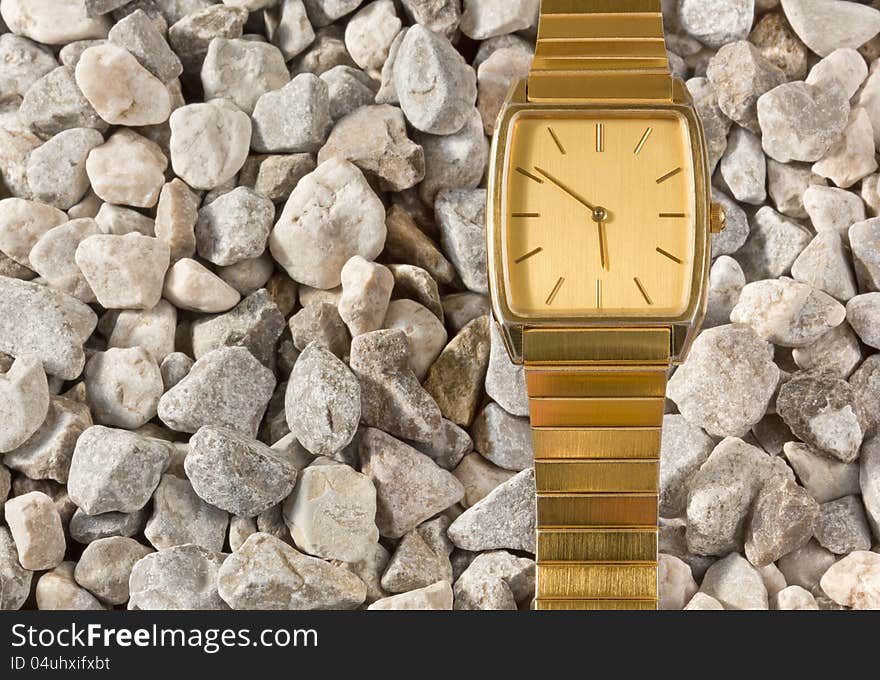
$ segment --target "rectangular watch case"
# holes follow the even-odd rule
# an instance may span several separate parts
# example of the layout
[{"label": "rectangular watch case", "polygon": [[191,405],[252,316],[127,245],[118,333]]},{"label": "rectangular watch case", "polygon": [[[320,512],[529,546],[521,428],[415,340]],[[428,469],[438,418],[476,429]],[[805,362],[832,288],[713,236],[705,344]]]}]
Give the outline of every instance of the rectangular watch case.
[{"label": "rectangular watch case", "polygon": [[[677,362],[683,359],[702,321],[705,312],[710,262],[709,221],[711,192],[705,136],[701,122],[695,110],[689,93],[680,79],[675,79],[673,85],[673,101],[669,103],[631,103],[529,102],[526,95],[526,80],[520,81],[513,86],[498,118],[491,149],[488,182],[487,228],[489,280],[494,314],[513,362],[522,364],[523,334],[526,328],[670,328],[672,361]],[[510,310],[506,288],[503,240],[505,186],[507,179],[507,157],[510,147],[513,122],[522,111],[545,113],[549,117],[580,112],[594,112],[615,114],[676,112],[686,119],[693,159],[695,195],[695,236],[694,259],[690,298],[684,312],[675,317],[640,315],[613,317],[522,317]]]}]

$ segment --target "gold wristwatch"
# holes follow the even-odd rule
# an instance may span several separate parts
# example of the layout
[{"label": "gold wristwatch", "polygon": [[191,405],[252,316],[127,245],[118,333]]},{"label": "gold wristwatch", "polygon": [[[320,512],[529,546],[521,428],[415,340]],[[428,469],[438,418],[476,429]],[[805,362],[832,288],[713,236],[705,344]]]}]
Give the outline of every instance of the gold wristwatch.
[{"label": "gold wristwatch", "polygon": [[514,86],[496,124],[489,181],[488,242],[493,311],[513,362],[524,364],[530,405],[537,489],[537,582],[534,609],[656,609],[657,601],[659,457],[667,375],[671,365],[682,360],[704,314],[710,257],[709,234],[723,229],[723,210],[711,203],[707,148],[702,127],[684,83],[669,73],[663,30],[661,0],[543,0],[535,58],[528,79]]}]

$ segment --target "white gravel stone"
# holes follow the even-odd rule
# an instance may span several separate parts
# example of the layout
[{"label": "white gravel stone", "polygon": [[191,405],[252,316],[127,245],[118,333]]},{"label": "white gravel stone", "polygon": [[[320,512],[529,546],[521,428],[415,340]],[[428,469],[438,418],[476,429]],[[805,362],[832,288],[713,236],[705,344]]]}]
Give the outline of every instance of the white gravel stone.
[{"label": "white gravel stone", "polygon": [[696,340],[688,358],[672,377],[668,386],[668,397],[674,401],[688,421],[715,436],[742,436],[762,417],[778,383],[779,370],[772,361],[773,349],[749,328],[733,325],[726,325],[705,331]]},{"label": "white gravel stone", "polygon": [[38,284],[2,276],[0,280],[0,351],[15,357],[29,355],[41,360],[46,373],[67,380],[72,380],[79,376],[85,363],[83,344],[97,325],[97,317],[91,309],[74,298]]},{"label": "white gravel stone", "polygon": [[796,163],[781,163],[768,157],[767,161],[768,175],[768,191],[776,208],[785,215],[797,219],[809,217],[804,204],[804,193],[813,185],[827,186],[826,180],[813,174],[808,164]]},{"label": "white gravel stone", "polygon": [[163,295],[178,308],[207,313],[215,313],[227,311],[236,305],[241,298],[240,294],[219,277],[195,260],[187,258],[183,258],[174,263],[168,270],[164,282]]},{"label": "white gravel stone", "polygon": [[707,611],[718,610],[724,610],[724,606],[717,600],[713,597],[702,592],[697,592],[684,608],[684,610],[691,611],[696,611],[703,610]]},{"label": "white gravel stone", "polygon": [[18,113],[22,121],[35,133],[46,139],[68,128],[87,127],[103,131],[107,129],[107,123],[101,119],[77,86],[73,67],[62,66],[53,70],[32,84],[24,96]]},{"label": "white gravel stone", "polygon": [[65,537],[60,516],[51,498],[38,490],[6,500],[4,507],[4,516],[17,549],[19,562],[23,568],[36,571],[41,570],[52,569],[62,562],[66,549]]},{"label": "white gravel stone", "polygon": [[519,603],[526,601],[535,594],[535,563],[531,559],[515,556],[504,550],[481,553],[470,563],[454,584],[455,608],[459,610],[516,610]]},{"label": "white gravel stone", "polygon": [[30,593],[33,572],[22,567],[19,561],[16,546],[9,529],[5,526],[0,528],[0,585],[2,585],[0,600],[0,609],[7,610],[16,610],[22,607]]},{"label": "white gravel stone", "polygon": [[276,3],[269,3],[264,13],[267,31],[271,41],[280,49],[286,62],[302,52],[315,40],[315,32],[309,20],[303,0],[282,0]]},{"label": "white gravel stone", "polygon": [[146,236],[155,236],[154,220],[133,209],[102,202],[97,212],[94,216],[101,232],[105,234],[123,235],[134,232],[140,233]]},{"label": "white gravel stone", "polygon": [[488,285],[485,225],[486,191],[479,189],[474,191],[460,190],[445,190],[439,193],[435,205],[435,214],[441,233],[441,240],[444,251],[455,266],[464,284],[469,290],[479,293],[488,293]]},{"label": "white gravel stone", "polygon": [[815,527],[815,538],[821,545],[835,554],[842,555],[861,550],[868,550],[871,546],[871,534],[864,508],[858,495],[851,495],[821,504]]},{"label": "white gravel stone", "polygon": [[470,453],[464,457],[452,471],[454,475],[461,483],[466,491],[461,503],[462,508],[466,509],[471,507],[483,499],[494,489],[514,476],[515,472],[498,467],[477,453]]},{"label": "white gravel stone", "polygon": [[79,586],[74,579],[75,564],[71,562],[63,562],[56,567],[45,573],[39,578],[34,593],[38,610],[71,610],[75,611],[90,610],[103,610],[104,608],[100,601],[85,589]]},{"label": "white gravel stone", "polygon": [[392,42],[401,29],[402,23],[396,13],[393,0],[374,0],[364,6],[352,16],[345,28],[345,45],[352,58],[359,67],[374,77],[378,77],[386,59]]},{"label": "white gravel stone", "polygon": [[813,343],[828,331],[843,323],[847,312],[841,304],[825,293],[807,284],[785,278],[753,282],[743,288],[738,304],[731,312],[731,321],[750,326],[759,336],[770,342],[787,347],[802,347]]},{"label": "white gravel stone", "polygon": [[142,126],[162,123],[166,121],[171,112],[171,96],[164,83],[142,66],[130,52],[114,44],[107,43],[89,48],[82,53],[75,70],[77,85],[102,119],[112,125]]},{"label": "white gravel stone", "polygon": [[842,2],[838,0],[782,0],[782,6],[789,21],[800,39],[814,52],[823,57],[827,56],[837,49],[846,47],[857,48],[861,46],[880,32],[880,13],[875,9],[852,2]]},{"label": "white gravel stone", "polygon": [[175,336],[177,321],[177,310],[165,300],[160,300],[155,307],[145,310],[123,310],[118,315],[108,340],[108,348],[128,348],[143,347],[159,364],[170,354],[174,352]]},{"label": "white gravel stone", "polygon": [[484,40],[526,29],[533,25],[539,9],[539,0],[464,0],[460,26],[463,33],[474,40]]},{"label": "white gravel stone", "polygon": [[666,414],[663,419],[660,465],[660,501],[659,510],[662,517],[679,517],[685,514],[690,480],[708,458],[715,445],[714,440],[699,427],[688,422],[683,416],[676,414]]},{"label": "white gravel stone", "polygon": [[875,435],[865,441],[860,452],[860,460],[859,483],[858,487],[849,493],[856,493],[861,489],[862,499],[868,520],[875,538],[880,534],[880,439]]},{"label": "white gravel stone", "polygon": [[785,588],[770,598],[771,609],[776,610],[818,610],[819,608],[813,595],[808,591],[797,585],[793,585]]},{"label": "white gravel stone", "polygon": [[4,21],[11,31],[48,45],[62,45],[76,40],[106,37],[110,24],[109,19],[102,16],[90,17],[86,13],[82,2],[66,0],[62,2],[51,0],[4,0],[0,13]]},{"label": "white gravel stone", "polygon": [[818,502],[823,503],[859,492],[859,466],[855,463],[845,463],[822,455],[815,449],[800,442],[789,442],[784,445],[785,456],[803,485]]},{"label": "white gravel stone", "polygon": [[212,551],[222,551],[229,522],[229,516],[226,512],[203,501],[195,492],[189,481],[170,474],[164,474],[153,494],[153,506],[152,513],[145,526],[144,534],[150,544],[158,550],[162,550],[180,545],[195,544]]},{"label": "white gravel stone", "polygon": [[690,566],[678,558],[670,555],[660,554],[658,558],[658,590],[659,594],[658,609],[663,610],[682,610],[692,599],[698,590],[698,586],[693,577]]},{"label": "white gravel stone", "polygon": [[815,87],[802,82],[791,82],[779,86],[760,97],[757,104],[758,118],[763,135],[763,146],[766,153],[779,162],[786,163],[792,160],[810,162],[821,160],[840,138],[846,128],[850,113],[849,101],[843,87],[833,82],[831,86]]},{"label": "white gravel stone", "polygon": [[27,38],[11,33],[0,34],[0,59],[4,64],[4,69],[0,77],[0,93],[5,97],[12,95],[24,96],[30,86],[37,80],[57,67],[57,62],[50,51]]},{"label": "white gravel stone", "polygon": [[876,552],[858,551],[848,555],[832,566],[821,578],[821,588],[829,597],[839,604],[856,609],[880,609],[880,556]]},{"label": "white gravel stone", "polygon": [[820,176],[830,179],[839,187],[848,188],[860,180],[876,171],[878,166],[875,156],[874,140],[872,124],[866,110],[862,108],[855,108],[851,113],[848,124],[843,133],[843,137],[827,151],[823,158],[813,165],[813,172]]},{"label": "white gravel stone", "polygon": [[296,486],[283,505],[284,518],[296,546],[308,554],[328,559],[356,562],[366,558],[379,538],[379,531],[376,525],[376,491],[370,478],[341,463],[306,467],[298,477]]},{"label": "white gravel stone", "polygon": [[346,262],[341,271],[342,294],[339,301],[339,314],[348,327],[351,335],[355,336],[382,328],[394,284],[394,278],[388,268],[376,263],[369,262],[359,255],[355,255]]},{"label": "white gravel stone", "polygon": [[210,551],[196,545],[183,545],[148,554],[133,566],[129,582],[130,594],[128,610],[214,610],[229,609],[220,597],[217,587],[218,573],[226,555]]},{"label": "white gravel stone", "polygon": [[710,47],[717,48],[733,41],[744,39],[750,31],[755,12],[755,0],[681,0],[678,12],[682,27],[689,33]]},{"label": "white gravel stone", "polygon": [[87,303],[95,302],[95,296],[75,260],[75,252],[80,242],[88,237],[99,233],[98,224],[91,218],[82,218],[54,227],[44,234],[31,251],[30,258],[32,267],[48,285]]},{"label": "white gravel stone", "polygon": [[810,231],[797,222],[782,215],[768,205],[759,209],[752,218],[749,236],[742,248],[737,253],[737,258],[741,265],[748,281],[778,277],[790,273],[791,267],[798,256],[809,243],[812,237]]},{"label": "white gravel stone", "polygon": [[361,437],[359,450],[363,473],[371,479],[376,489],[377,499],[376,523],[382,536],[398,539],[427,519],[457,503],[464,496],[464,489],[455,477],[439,467],[426,455],[377,429],[368,428]]},{"label": "white gravel stone", "polygon": [[490,323],[490,357],[485,384],[487,395],[500,405],[505,411],[516,416],[529,416],[530,412],[524,367],[512,363],[496,323]]},{"label": "white gravel stone", "polygon": [[403,331],[407,338],[410,350],[409,364],[420,381],[424,380],[431,366],[445,347],[448,336],[443,325],[430,310],[416,302],[406,299],[392,301],[388,306],[383,326],[388,329]]},{"label": "white gravel stone", "polygon": [[713,173],[725,151],[727,146],[727,137],[732,124],[731,119],[726,116],[720,107],[716,90],[709,80],[704,77],[695,77],[687,81],[686,85],[698,114],[704,126],[709,154],[709,170]]},{"label": "white gravel stone", "polygon": [[0,453],[13,451],[23,444],[38,431],[48,413],[50,401],[49,389],[42,363],[34,357],[22,356],[13,361],[11,368],[6,373],[0,373],[0,420],[4,424],[0,436]]},{"label": "white gravel stone", "polygon": [[758,205],[762,205],[766,199],[766,161],[759,137],[745,128],[736,126],[731,132],[726,151],[720,162],[721,174],[736,199],[743,202]]},{"label": "white gravel stone", "polygon": [[839,48],[820,61],[812,68],[805,82],[809,85],[816,86],[827,86],[832,82],[837,82],[843,89],[847,97],[853,98],[868,75],[868,67],[863,56],[854,48]]},{"label": "white gravel stone", "polygon": [[320,165],[315,171],[302,178],[292,193],[269,238],[269,245],[272,255],[296,281],[322,289],[334,288],[340,284],[342,268],[351,257],[358,254],[368,260],[374,259],[383,249],[386,233],[384,207],[357,167],[347,161],[333,158]]},{"label": "white gravel stone", "polygon": [[156,416],[157,406],[164,389],[161,374],[156,360],[142,346],[125,349],[111,348],[104,352],[95,352],[85,366],[84,379],[89,401],[96,423],[133,430],[140,427]]},{"label": "white gravel stone", "polygon": [[137,233],[131,233],[123,236],[97,234],[84,239],[76,249],[75,260],[101,305],[109,309],[149,309],[155,306],[161,298],[163,281],[169,260],[169,248],[165,242]]},{"label": "white gravel stone", "polygon": [[855,223],[849,228],[849,237],[856,274],[861,286],[870,291],[880,291],[880,219],[874,218],[869,220]]},{"label": "white gravel stone", "polygon": [[220,186],[234,177],[247,159],[251,137],[251,119],[225,98],[206,103],[195,103],[176,109],[169,118],[171,132],[170,141],[170,155],[174,172],[193,189],[210,190]]},{"label": "white gravel stone", "polygon": [[104,602],[115,605],[122,605],[129,600],[129,581],[132,569],[138,561],[153,551],[149,548],[128,537],[117,536],[98,539],[87,546],[75,567],[73,574],[77,583],[91,592]]},{"label": "white gravel stone", "polygon": [[710,271],[707,310],[703,325],[704,329],[726,324],[730,322],[730,313],[738,301],[742,289],[746,283],[745,277],[741,267],[737,261],[727,255],[722,255],[715,260]]},{"label": "white gravel stone", "polygon": [[803,203],[813,225],[817,232],[834,231],[845,239],[849,238],[848,233],[855,224],[865,221],[866,216],[865,203],[857,196],[850,192],[837,188],[818,185],[814,185],[807,188],[803,195]]},{"label": "white gravel stone", "polygon": [[[820,514],[820,506],[805,488],[782,476],[777,476],[766,481],[755,498],[746,530],[745,555],[750,562],[761,569],[771,596],[775,592],[768,583],[768,576],[781,576],[774,565],[774,561],[807,543],[817,525],[817,518]],[[781,587],[786,585],[783,577]]]},{"label": "white gravel stone", "polygon": [[231,265],[246,259],[258,257],[264,251],[275,214],[274,206],[270,200],[245,187],[237,187],[199,210],[195,231],[196,242],[199,254],[209,261],[221,266]]},{"label": "white gravel stone", "polygon": [[86,169],[93,190],[101,199],[109,203],[145,208],[154,207],[165,179],[164,174],[168,164],[167,158],[156,143],[126,128],[116,132],[103,144],[94,148],[89,154],[86,163]]},{"label": "white gravel stone", "polygon": [[133,513],[145,506],[159,482],[162,473],[171,456],[171,446],[165,442],[123,430],[96,425],[87,429],[78,439],[71,463],[68,484],[69,497],[85,512],[92,515],[110,512]]},{"label": "white gravel stone", "polygon": [[497,49],[480,64],[477,70],[478,93],[477,108],[482,119],[484,132],[489,136],[494,132],[496,119],[505,101],[511,86],[517,80],[525,79],[528,75],[534,55],[532,50],[515,47]]},{"label": "white gravel stone", "polygon": [[27,178],[33,197],[38,200],[64,210],[69,209],[83,198],[90,187],[89,178],[86,171],[86,160],[91,150],[104,143],[103,135],[96,130],[88,128],[73,128],[59,133],[31,153],[27,165]]},{"label": "white gravel stone", "polygon": [[726,609],[743,610],[769,610],[768,594],[760,573],[739,554],[732,553],[711,566],[707,571],[701,586],[701,591],[717,599]]},{"label": "white gravel stone", "polygon": [[807,370],[820,370],[829,371],[839,377],[847,378],[863,360],[862,351],[859,339],[848,323],[843,323],[823,335],[811,345],[792,349],[792,358],[798,367]]},{"label": "white gravel stone", "polygon": [[394,65],[394,84],[401,108],[411,124],[420,131],[432,134],[451,134],[459,131],[466,123],[477,97],[476,74],[445,36],[434,33],[417,24],[408,30],[400,46]]},{"label": "white gravel stone", "polygon": [[283,55],[279,49],[273,45],[247,39],[235,39],[215,38],[211,42],[204,62],[201,69],[201,78],[206,100],[224,98],[230,100],[241,110],[249,115],[253,113],[257,102],[264,93],[283,88],[290,80]]},{"label": "white gravel stone", "polygon": [[347,570],[301,553],[285,543],[265,533],[259,532],[251,535],[239,549],[225,560],[218,574],[218,586],[221,597],[234,609],[316,610],[329,609],[354,609],[366,599],[366,585],[356,576]]},{"label": "white gravel stone", "polygon": [[[181,75],[183,71],[182,63],[165,40],[165,30],[160,28],[143,9],[136,9],[134,11],[118,21],[109,32],[108,37],[110,42],[127,50],[151,73],[163,83],[168,83]],[[136,2],[131,5],[136,8]]]},{"label": "white gravel stone", "polygon": [[434,584],[399,594],[380,599],[367,606],[368,610],[424,610],[447,611],[453,609],[453,590],[448,581],[439,581]]},{"label": "white gravel stone", "polygon": [[846,302],[855,296],[858,292],[856,280],[850,261],[850,256],[840,235],[835,231],[821,231],[801,252],[791,267],[792,277],[825,292],[840,301]]},{"label": "white gravel stone", "polygon": [[478,414],[471,427],[474,449],[489,461],[504,469],[518,471],[531,467],[534,463],[534,454],[532,446],[532,435],[528,419],[512,416],[496,403],[491,402]]},{"label": "white gravel stone", "polygon": [[880,348],[880,293],[874,292],[853,297],[847,304],[846,309],[847,320],[863,342],[873,348]]},{"label": "white gravel stone", "polygon": [[9,258],[21,265],[31,268],[29,253],[42,236],[50,229],[66,222],[66,216],[61,210],[41,202],[12,197],[0,200],[0,251]]}]

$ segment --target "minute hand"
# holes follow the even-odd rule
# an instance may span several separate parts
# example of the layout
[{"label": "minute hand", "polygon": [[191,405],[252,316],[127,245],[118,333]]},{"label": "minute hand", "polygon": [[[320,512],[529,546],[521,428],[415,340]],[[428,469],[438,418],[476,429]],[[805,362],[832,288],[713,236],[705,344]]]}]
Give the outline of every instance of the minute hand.
[{"label": "minute hand", "polygon": [[544,170],[536,166],[535,171],[541,175],[582,204],[591,210],[595,210],[595,206],[590,203],[585,199],[569,187],[559,180]]}]

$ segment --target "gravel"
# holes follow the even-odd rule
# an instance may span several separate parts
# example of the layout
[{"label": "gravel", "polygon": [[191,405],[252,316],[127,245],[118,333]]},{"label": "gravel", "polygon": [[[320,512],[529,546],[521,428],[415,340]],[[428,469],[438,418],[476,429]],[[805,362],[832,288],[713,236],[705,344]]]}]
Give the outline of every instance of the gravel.
[{"label": "gravel", "polygon": [[[278,0],[45,3],[2,0],[0,32],[0,418],[0,491],[7,522],[0,530],[0,608],[526,609],[534,591],[534,474],[524,370],[511,363],[490,312],[485,238],[489,136],[509,85],[529,72],[538,0]],[[877,147],[880,142],[879,10],[872,4],[831,0],[681,0],[667,18],[671,66],[683,77],[706,127],[715,198],[728,210],[728,229],[713,239],[707,321],[687,360],[670,378],[661,462],[660,602],[668,609],[753,609],[880,608],[880,563],[871,549],[880,542],[880,255]]]}]

